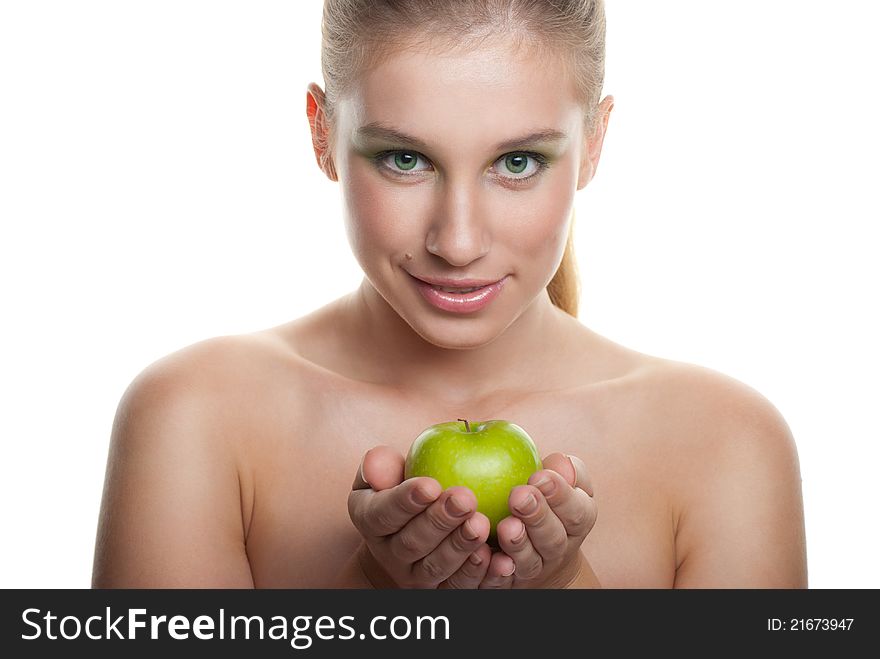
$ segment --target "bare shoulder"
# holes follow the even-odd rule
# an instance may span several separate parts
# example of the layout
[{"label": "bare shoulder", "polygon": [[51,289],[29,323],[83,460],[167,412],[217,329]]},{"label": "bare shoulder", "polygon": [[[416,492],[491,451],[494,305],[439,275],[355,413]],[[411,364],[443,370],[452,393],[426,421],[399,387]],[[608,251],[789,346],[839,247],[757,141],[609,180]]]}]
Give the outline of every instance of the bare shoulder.
[{"label": "bare shoulder", "polygon": [[[657,406],[651,412],[667,417],[669,421],[679,424],[689,424],[691,428],[701,430],[692,437],[708,448],[718,446],[731,431],[740,436],[748,428],[758,431],[758,435],[772,437],[784,444],[791,443],[790,430],[780,411],[762,394],[750,385],[713,369],[679,361],[651,358],[638,370],[640,391],[644,400]],[[706,433],[705,425],[709,420],[714,433]]]},{"label": "bare shoulder", "polygon": [[181,348],[151,363],[136,376],[128,390],[140,390],[145,388],[160,389],[174,388],[187,391],[192,394],[217,395],[229,389],[239,389],[245,381],[252,378],[263,379],[267,374],[266,369],[270,369],[269,375],[287,365],[282,358],[290,355],[276,336],[269,332],[256,332],[247,334],[215,336]]},{"label": "bare shoulder", "polygon": [[255,416],[249,410],[260,403],[275,346],[263,335],[247,335],[211,338],[169,354],[144,368],[133,380],[120,399],[112,429],[95,550],[93,585],[97,587],[251,587],[253,583],[245,549],[248,521],[248,472],[240,442],[252,429],[246,420]]},{"label": "bare shoulder", "polygon": [[679,362],[663,360],[647,371],[647,378],[656,394],[655,418],[660,420],[664,427],[675,430],[676,447],[682,451],[678,456],[689,467],[692,460],[721,461],[730,465],[747,465],[758,461],[797,470],[798,464],[796,445],[790,427],[780,411],[767,397],[751,386],[730,376],[705,367]]},{"label": "bare shoulder", "polygon": [[677,587],[802,587],[806,585],[806,561],[800,469],[796,445],[791,429],[778,409],[756,389],[732,377],[701,366],[665,360],[652,360],[652,365],[644,370],[639,387],[646,411],[656,430],[655,439],[663,448],[662,466],[666,473],[676,518]]},{"label": "bare shoulder", "polygon": [[146,366],[133,380],[124,394],[120,405],[160,405],[170,413],[175,411],[200,418],[205,424],[213,422],[217,430],[226,428],[232,432],[215,434],[215,441],[223,438],[234,442],[237,438],[235,431],[237,424],[258,422],[262,412],[270,412],[280,397],[284,397],[286,408],[296,404],[304,388],[305,371],[302,367],[303,361],[284,338],[270,329],[259,332],[211,337],[179,349]]}]

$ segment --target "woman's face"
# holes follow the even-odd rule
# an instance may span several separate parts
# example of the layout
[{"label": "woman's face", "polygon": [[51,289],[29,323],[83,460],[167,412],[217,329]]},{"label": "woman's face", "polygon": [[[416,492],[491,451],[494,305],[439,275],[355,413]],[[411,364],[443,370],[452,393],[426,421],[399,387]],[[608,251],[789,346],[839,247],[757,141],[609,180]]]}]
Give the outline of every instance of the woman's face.
[{"label": "woman's face", "polygon": [[[407,52],[394,55],[360,77],[352,90],[337,106],[333,161],[344,196],[346,226],[352,249],[373,289],[425,340],[442,347],[472,348],[491,342],[524,313],[550,303],[545,288],[560,263],[568,235],[575,190],[586,185],[584,113],[559,65],[523,50],[517,53],[501,39],[493,39],[476,52],[443,55]],[[500,291],[489,304],[475,311],[457,313],[439,308],[425,299],[415,278],[477,279],[495,281],[505,279]]]}]

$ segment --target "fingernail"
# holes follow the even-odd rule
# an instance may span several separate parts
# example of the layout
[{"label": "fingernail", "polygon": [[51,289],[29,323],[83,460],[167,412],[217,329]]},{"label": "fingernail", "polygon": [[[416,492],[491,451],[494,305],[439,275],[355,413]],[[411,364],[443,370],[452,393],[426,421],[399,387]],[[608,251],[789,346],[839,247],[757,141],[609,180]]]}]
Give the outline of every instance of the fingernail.
[{"label": "fingernail", "polygon": [[545,497],[550,497],[555,492],[556,484],[554,480],[544,474],[534,485],[543,493]]},{"label": "fingernail", "polygon": [[503,572],[501,576],[506,577],[511,576],[515,571],[515,564],[511,564],[513,565],[505,571]]},{"label": "fingernail", "polygon": [[525,500],[521,502],[518,506],[515,506],[516,510],[521,514],[526,515],[533,513],[537,508],[537,501],[533,495],[529,494]]},{"label": "fingernail", "polygon": [[412,499],[416,504],[421,505],[425,505],[432,502],[434,500],[432,496],[420,488],[416,487],[412,492]]},{"label": "fingernail", "polygon": [[578,482],[577,481],[577,470],[574,464],[571,456],[567,454],[565,454],[565,456],[568,460],[571,466],[574,480],[574,483]]},{"label": "fingernail", "polygon": [[524,525],[519,535],[510,541],[514,544],[518,544],[522,543],[526,536],[526,529]]},{"label": "fingernail", "polygon": [[462,527],[462,533],[463,537],[467,540],[474,540],[478,538],[479,534],[475,531],[474,531],[469,522],[470,521],[465,521]]},{"label": "fingernail", "polygon": [[364,472],[364,468],[365,456],[363,456],[359,468],[360,479],[365,483],[367,483],[367,481]]},{"label": "fingernail", "polygon": [[454,517],[460,517],[469,512],[468,508],[453,496],[451,496],[446,500],[445,507],[447,513]]},{"label": "fingernail", "polygon": [[472,553],[469,557],[469,559],[468,559],[470,563],[476,566],[480,565],[483,561],[481,557],[477,554],[476,553]]}]

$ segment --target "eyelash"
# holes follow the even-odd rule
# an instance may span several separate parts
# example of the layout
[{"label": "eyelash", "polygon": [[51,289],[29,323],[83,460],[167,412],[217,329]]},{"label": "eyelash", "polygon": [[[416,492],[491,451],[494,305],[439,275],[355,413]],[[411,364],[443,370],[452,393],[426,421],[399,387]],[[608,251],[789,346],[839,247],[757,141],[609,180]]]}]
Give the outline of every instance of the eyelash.
[{"label": "eyelash", "polygon": [[[531,181],[542,174],[549,166],[548,158],[539,153],[527,151],[514,151],[503,155],[494,162],[496,162],[512,155],[519,155],[526,156],[533,159],[537,164],[537,169],[532,175],[522,178],[518,178],[503,176],[501,178],[516,185],[521,185]],[[424,170],[410,174],[392,168],[387,166],[382,162],[389,156],[404,153],[414,155],[426,161],[429,160],[417,151],[402,149],[395,150],[385,150],[375,155],[372,159],[377,167],[388,172],[393,176],[401,178],[405,178],[414,176]]]}]

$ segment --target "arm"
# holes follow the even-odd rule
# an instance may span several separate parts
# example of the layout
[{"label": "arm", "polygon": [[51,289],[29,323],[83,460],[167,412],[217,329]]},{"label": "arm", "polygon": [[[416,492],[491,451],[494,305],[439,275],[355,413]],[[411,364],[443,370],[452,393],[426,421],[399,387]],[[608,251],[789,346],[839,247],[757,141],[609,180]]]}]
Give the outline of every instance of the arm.
[{"label": "arm", "polygon": [[697,476],[684,488],[676,539],[677,566],[675,588],[807,588],[807,570],[801,482],[797,452],[789,427],[776,409],[755,391],[741,387],[725,388],[713,407],[715,420],[721,425],[718,435],[710,440],[690,467]]},{"label": "arm", "polygon": [[579,550],[579,568],[577,576],[573,581],[566,586],[567,589],[597,589],[602,588],[601,584],[599,580],[585,556]]},{"label": "arm", "polygon": [[199,364],[164,360],[150,366],[136,378],[122,397],[114,420],[96,542],[92,581],[93,588],[240,587],[250,588],[254,585],[245,549],[237,467],[229,439],[222,431],[222,406],[212,399],[210,386],[198,378]]},{"label": "arm", "polygon": [[[333,587],[343,589],[373,589],[382,586],[379,584],[375,584],[367,577],[362,565],[364,558],[364,552],[369,553],[369,551],[363,541],[362,541],[356,550],[346,562],[339,574]],[[393,584],[386,587],[393,587]]]}]

